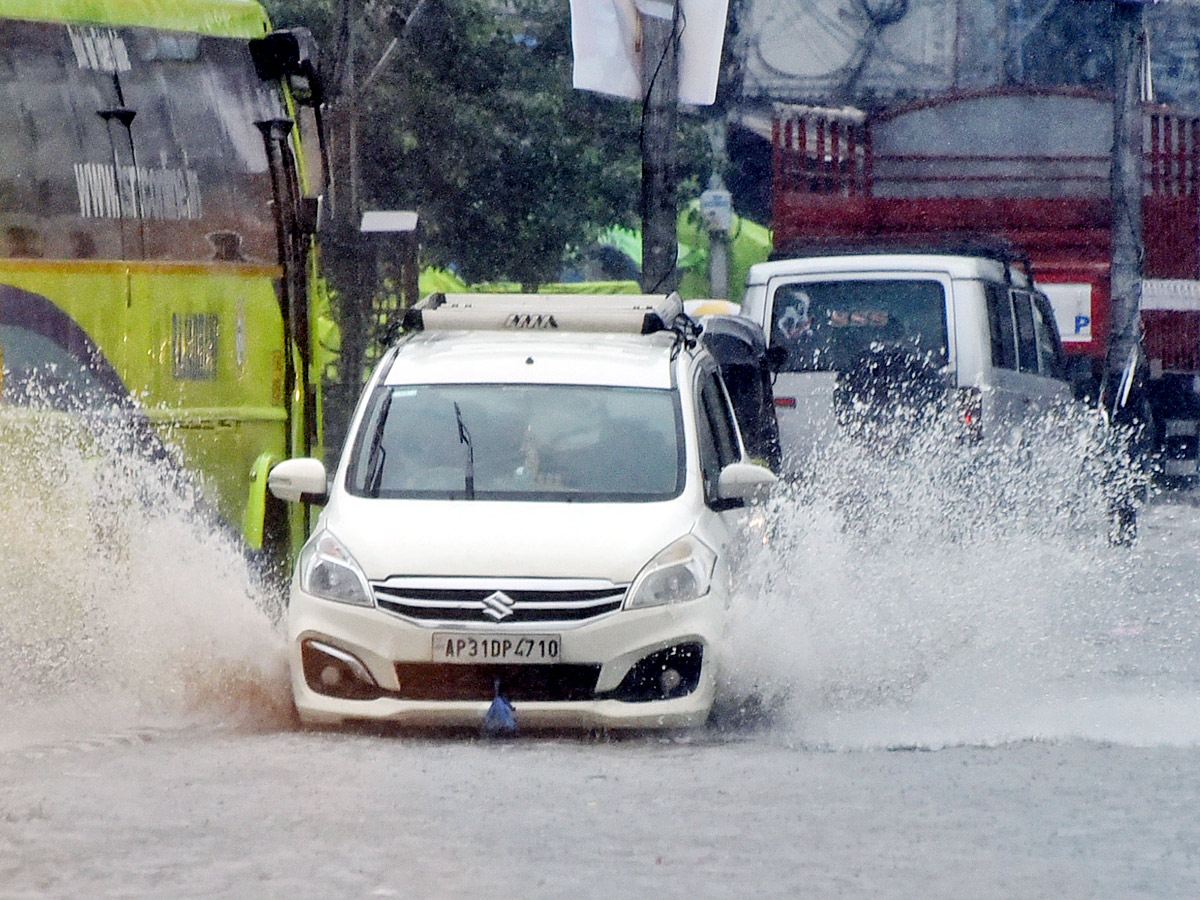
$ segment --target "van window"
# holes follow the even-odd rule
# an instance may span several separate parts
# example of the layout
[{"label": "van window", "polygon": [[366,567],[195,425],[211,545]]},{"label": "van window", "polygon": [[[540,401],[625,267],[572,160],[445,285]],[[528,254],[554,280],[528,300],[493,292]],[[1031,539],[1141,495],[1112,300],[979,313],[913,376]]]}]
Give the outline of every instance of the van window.
[{"label": "van window", "polygon": [[1006,286],[989,282],[985,286],[991,342],[991,353],[993,367],[1015,370],[1017,366],[1017,352],[1015,331],[1010,294]]},{"label": "van window", "polygon": [[1019,370],[1023,372],[1035,373],[1039,372],[1037,340],[1034,327],[1031,294],[1021,291],[1013,291],[1012,295],[1016,326]]},{"label": "van window", "polygon": [[1053,312],[1048,300],[1044,295],[1036,294],[1033,298],[1033,313],[1040,370],[1043,375],[1060,379],[1065,378],[1065,360],[1061,342]]},{"label": "van window", "polygon": [[948,357],[945,294],[942,284],[934,280],[904,279],[847,279],[797,283],[781,286],[774,294],[769,342],[783,345],[789,352],[782,371],[845,371],[876,346],[905,347],[934,366],[945,365]]}]

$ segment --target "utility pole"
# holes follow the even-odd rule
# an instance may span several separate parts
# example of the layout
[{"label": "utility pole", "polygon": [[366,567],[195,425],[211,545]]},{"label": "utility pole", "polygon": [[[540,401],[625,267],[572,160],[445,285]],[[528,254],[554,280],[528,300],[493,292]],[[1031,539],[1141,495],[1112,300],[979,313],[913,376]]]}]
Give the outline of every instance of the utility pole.
[{"label": "utility pole", "polygon": [[1113,4],[1114,68],[1113,141],[1111,166],[1112,258],[1110,273],[1111,310],[1109,351],[1105,362],[1103,399],[1114,414],[1126,404],[1132,382],[1133,366],[1140,343],[1140,308],[1144,253],[1142,235],[1143,133],[1141,77],[1144,42],[1143,10],[1141,4],[1117,0]]},{"label": "utility pole", "polygon": [[327,431],[333,430],[325,445],[335,454],[364,381],[374,327],[374,301],[381,282],[377,260],[381,245],[380,233],[403,233],[401,258],[405,281],[404,296],[410,301],[416,294],[417,229],[415,219],[410,228],[399,228],[392,219],[369,227],[372,237],[365,240],[362,232],[364,196],[361,161],[363,104],[369,89],[393,62],[425,8],[428,0],[418,0],[403,19],[392,9],[387,24],[393,27],[403,23],[364,79],[360,74],[367,62],[362,39],[370,24],[361,21],[371,5],[363,0],[338,0],[339,16],[333,63],[336,75],[333,98],[328,110],[328,142],[332,170],[326,232],[323,236],[325,268],[337,293],[336,307],[340,341],[338,382],[326,385]]},{"label": "utility pole", "polygon": [[361,214],[360,174],[358,161],[360,92],[358,87],[359,45],[358,23],[362,12],[362,0],[339,0],[339,18],[332,69],[330,102],[327,108],[327,142],[330,158],[330,194],[322,239],[324,268],[336,293],[335,308],[340,344],[336,380],[325,384],[326,430],[325,445],[331,459],[336,459],[357,397],[361,393],[367,352],[371,297],[367,281],[367,262],[359,229]]},{"label": "utility pole", "polygon": [[677,287],[676,149],[675,144],[678,97],[679,0],[639,0],[638,5],[642,34],[642,86],[644,98],[642,152],[642,289],[648,293],[669,292]]}]

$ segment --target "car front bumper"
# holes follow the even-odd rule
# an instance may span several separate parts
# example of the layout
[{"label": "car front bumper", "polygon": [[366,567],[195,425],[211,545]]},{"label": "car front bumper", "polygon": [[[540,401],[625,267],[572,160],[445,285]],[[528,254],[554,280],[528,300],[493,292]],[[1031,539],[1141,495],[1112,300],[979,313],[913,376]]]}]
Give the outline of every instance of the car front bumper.
[{"label": "car front bumper", "polygon": [[[295,705],[303,723],[333,725],[352,720],[371,720],[423,727],[480,727],[497,692],[511,702],[519,728],[676,728],[703,724],[712,706],[716,680],[716,646],[724,627],[725,598],[712,593],[690,602],[646,609],[615,611],[585,622],[458,626],[419,624],[386,611],[323,601],[294,589],[288,613],[289,656]],[[560,658],[551,665],[433,663],[433,633],[454,632],[502,636],[551,633],[562,636]],[[332,686],[321,678],[329,665],[342,673]],[[681,683],[668,690],[677,674]]]}]

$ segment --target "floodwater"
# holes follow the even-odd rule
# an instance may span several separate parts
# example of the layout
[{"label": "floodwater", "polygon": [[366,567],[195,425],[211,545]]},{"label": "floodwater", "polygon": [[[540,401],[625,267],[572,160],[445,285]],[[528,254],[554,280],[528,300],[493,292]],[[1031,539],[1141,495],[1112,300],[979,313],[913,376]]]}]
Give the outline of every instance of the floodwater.
[{"label": "floodwater", "polygon": [[0,897],[741,898],[1178,898],[1200,896],[1200,508],[1183,494],[1152,500],[1133,547],[1110,547],[1087,425],[1061,422],[1029,437],[1020,456],[998,461],[969,446],[918,445],[883,458],[849,442],[810,464],[808,477],[779,493],[748,520],[717,711],[709,729],[670,735],[523,735],[500,741],[467,735],[415,735],[373,730],[301,731],[292,723],[279,630],[280,599],[250,575],[233,543],[196,512],[192,490],[164,466],[67,437],[45,421],[0,419],[13,451],[0,456],[0,711]]}]

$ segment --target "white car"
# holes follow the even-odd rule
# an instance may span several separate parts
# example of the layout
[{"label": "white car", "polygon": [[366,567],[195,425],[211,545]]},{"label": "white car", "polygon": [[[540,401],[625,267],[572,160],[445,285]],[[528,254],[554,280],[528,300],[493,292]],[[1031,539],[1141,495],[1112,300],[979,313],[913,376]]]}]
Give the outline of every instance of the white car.
[{"label": "white car", "polygon": [[306,724],[368,719],[423,726],[480,726],[499,704],[520,727],[649,728],[703,724],[712,704],[729,590],[728,549],[743,503],[775,480],[771,471],[748,462],[716,363],[701,344],[676,295],[599,298],[523,295],[433,295],[408,313],[406,333],[381,359],[354,414],[345,451],[329,486],[319,460],[291,459],[272,469],[269,484],[282,500],[327,502],[295,569],[287,619],[295,707]]}]

